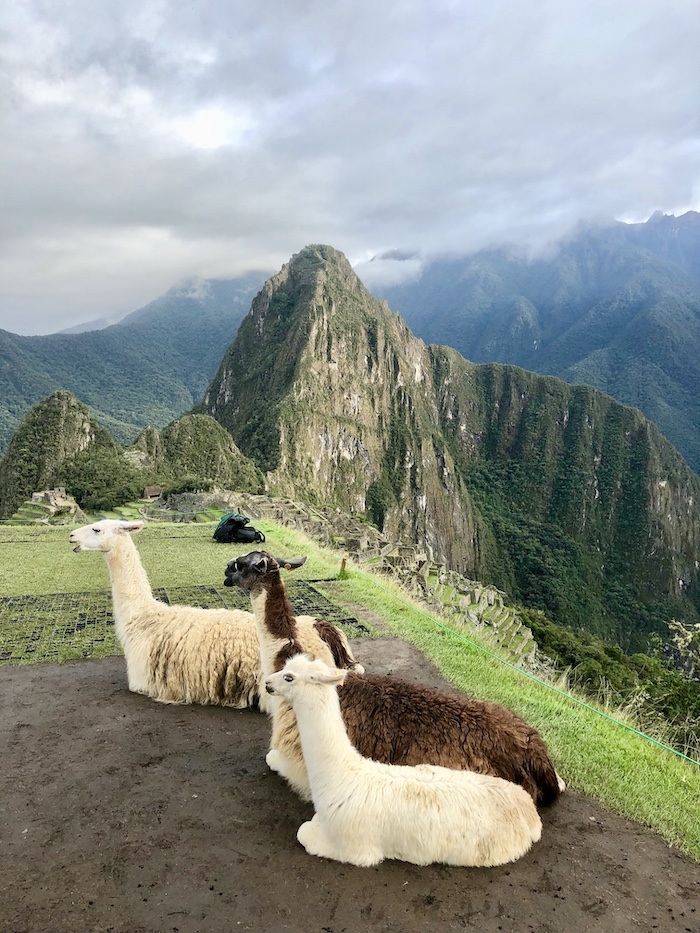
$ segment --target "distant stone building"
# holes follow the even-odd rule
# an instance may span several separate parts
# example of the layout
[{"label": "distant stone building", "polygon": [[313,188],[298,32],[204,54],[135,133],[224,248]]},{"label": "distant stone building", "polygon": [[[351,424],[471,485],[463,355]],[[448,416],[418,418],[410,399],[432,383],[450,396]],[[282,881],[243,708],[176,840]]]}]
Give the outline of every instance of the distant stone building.
[{"label": "distant stone building", "polygon": [[[88,520],[73,497],[62,487],[55,488],[38,491],[32,494],[31,501],[40,511],[33,513],[29,516],[30,520],[56,523],[86,521]],[[18,514],[23,511],[21,507]]]}]

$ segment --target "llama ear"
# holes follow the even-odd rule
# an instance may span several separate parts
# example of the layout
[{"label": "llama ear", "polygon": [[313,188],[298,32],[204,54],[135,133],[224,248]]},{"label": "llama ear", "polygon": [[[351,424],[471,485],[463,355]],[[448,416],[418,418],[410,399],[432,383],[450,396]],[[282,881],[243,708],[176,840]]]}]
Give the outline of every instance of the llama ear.
[{"label": "llama ear", "polygon": [[261,555],[258,559],[251,561],[251,567],[260,574],[264,574],[267,570],[268,566],[268,561],[267,557]]},{"label": "llama ear", "polygon": [[326,671],[315,671],[310,675],[310,679],[314,682],[332,685],[340,685],[345,681],[348,671],[343,669],[329,669]]},{"label": "llama ear", "polygon": [[280,568],[283,568],[289,571],[300,568],[306,561],[308,557],[304,557],[300,558],[275,558]]},{"label": "llama ear", "polygon": [[127,522],[121,523],[119,527],[120,532],[131,533],[135,533],[140,531],[144,527],[145,523],[144,521]]}]

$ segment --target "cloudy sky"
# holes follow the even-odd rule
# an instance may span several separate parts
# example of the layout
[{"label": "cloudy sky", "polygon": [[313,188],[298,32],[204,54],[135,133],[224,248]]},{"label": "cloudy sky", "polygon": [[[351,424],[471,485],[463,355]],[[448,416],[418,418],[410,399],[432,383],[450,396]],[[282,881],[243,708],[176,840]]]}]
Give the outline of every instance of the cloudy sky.
[{"label": "cloudy sky", "polygon": [[22,0],[5,6],[0,25],[3,98],[1,122],[2,246],[0,254],[0,327],[19,333],[47,333],[88,319],[133,311],[188,276],[230,277],[252,268],[275,269],[308,242],[329,242],[356,262],[388,248],[470,251],[498,241],[538,245],[554,240],[581,219],[645,220],[656,208],[671,214],[700,208],[700,19],[696,0],[421,0],[191,0]]}]

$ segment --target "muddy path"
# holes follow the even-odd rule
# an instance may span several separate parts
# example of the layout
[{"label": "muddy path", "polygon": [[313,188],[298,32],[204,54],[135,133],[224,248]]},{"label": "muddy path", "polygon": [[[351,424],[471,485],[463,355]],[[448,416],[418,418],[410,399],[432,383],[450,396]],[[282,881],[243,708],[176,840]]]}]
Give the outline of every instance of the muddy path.
[{"label": "muddy path", "polygon": [[[700,866],[642,827],[619,818],[572,791],[543,816],[543,839],[519,862],[493,869],[464,869],[389,862],[368,870],[309,857],[295,840],[296,829],[312,813],[263,762],[270,730],[263,714],[214,708],[164,706],[127,691],[123,658],[0,670],[0,932],[11,933],[226,933],[233,931],[321,933],[416,933],[467,930],[509,933],[700,933]],[[355,652],[369,667],[440,684],[438,672],[415,649],[389,638],[356,642]]]}]

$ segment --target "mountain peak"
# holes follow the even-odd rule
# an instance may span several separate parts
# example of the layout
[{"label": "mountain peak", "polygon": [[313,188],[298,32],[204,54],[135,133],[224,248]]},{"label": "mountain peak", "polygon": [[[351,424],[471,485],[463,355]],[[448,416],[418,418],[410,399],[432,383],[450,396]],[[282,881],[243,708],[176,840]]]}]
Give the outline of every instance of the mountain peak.
[{"label": "mountain peak", "polygon": [[60,468],[65,461],[97,444],[113,450],[117,449],[112,439],[91,417],[88,408],[69,391],[59,390],[35,405],[22,421],[13,435],[4,458],[0,462],[0,517],[9,517],[21,503],[36,490],[52,484]]},{"label": "mountain peak", "polygon": [[241,326],[239,337],[245,343],[247,331],[258,341],[263,338],[268,345],[267,352],[281,343],[286,343],[292,320],[296,328],[303,319],[315,319],[319,314],[327,318],[333,317],[347,307],[348,301],[357,301],[365,312],[373,303],[379,310],[383,307],[366,289],[342,252],[324,244],[308,245],[289,260],[278,273],[270,278],[254,300],[249,314]]},{"label": "mountain peak", "polygon": [[[347,287],[354,289],[361,285],[346,256],[340,251],[328,245],[322,244],[313,244],[305,247],[299,253],[294,254],[278,275],[287,279],[295,286],[313,285],[317,286],[331,278],[339,280]],[[278,277],[273,277],[273,281]]]},{"label": "mountain peak", "polygon": [[330,264],[342,269],[351,269],[349,262],[342,252],[327,244],[310,244],[292,256],[286,265],[294,269],[306,269],[323,268]]},{"label": "mountain peak", "polygon": [[655,210],[645,223],[648,225],[663,223],[675,225],[680,223],[685,224],[696,224],[700,219],[700,213],[693,210],[689,210],[682,214],[667,214],[660,210]]},{"label": "mountain peak", "polygon": [[[201,411],[212,415],[231,432],[239,445],[266,471],[279,467],[279,426],[275,409],[282,403],[288,405],[297,393],[324,395],[338,387],[339,372],[337,361],[346,356],[349,347],[355,347],[364,367],[374,367],[385,344],[383,333],[388,329],[407,331],[402,321],[388,311],[386,304],[372,297],[353,270],[343,253],[327,245],[311,245],[294,255],[277,274],[268,280],[254,301],[205,396]],[[315,385],[309,390],[309,378]]]}]

